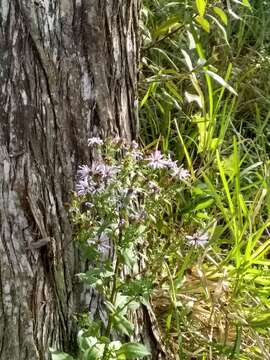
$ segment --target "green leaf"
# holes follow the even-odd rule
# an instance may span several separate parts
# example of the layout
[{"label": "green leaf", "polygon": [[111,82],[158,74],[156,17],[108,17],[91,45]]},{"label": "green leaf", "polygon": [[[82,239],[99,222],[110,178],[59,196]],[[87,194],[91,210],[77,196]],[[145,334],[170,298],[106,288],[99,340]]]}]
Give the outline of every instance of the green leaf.
[{"label": "green leaf", "polygon": [[207,20],[204,18],[200,16],[197,16],[195,19],[197,23],[201,26],[203,30],[209,33],[210,31],[210,25],[208,21],[209,20]]},{"label": "green leaf", "polygon": [[68,354],[63,352],[58,351],[54,349],[50,348],[49,351],[50,351],[52,356],[52,360],[74,360],[74,358]]},{"label": "green leaf", "polygon": [[201,17],[203,18],[204,17],[206,8],[207,2],[206,0],[196,0],[196,5],[198,12],[200,16]]},{"label": "green leaf", "polygon": [[196,206],[191,210],[196,211],[208,208],[209,207],[214,203],[214,199],[212,198],[208,198],[208,199],[200,201],[200,202],[196,204]]},{"label": "green leaf", "polygon": [[149,87],[140,104],[140,108],[142,108],[147,101],[150,96],[154,93],[157,87],[157,83],[155,82],[153,83],[152,83]]},{"label": "green leaf", "polygon": [[174,26],[179,25],[179,18],[175,16],[173,16],[162,23],[156,30],[154,34],[155,37],[157,37],[162,34],[165,33],[166,33]]},{"label": "green leaf", "polygon": [[185,50],[181,50],[182,53],[184,57],[186,63],[189,70],[192,71],[193,69],[192,61],[189,55]]},{"label": "green leaf", "polygon": [[128,336],[130,336],[134,331],[134,326],[126,317],[121,315],[117,315],[113,314],[113,327],[117,330]]},{"label": "green leaf", "polygon": [[242,4],[247,7],[251,10],[252,10],[252,6],[250,4],[249,0],[242,0]]},{"label": "green leaf", "polygon": [[232,351],[231,358],[238,358],[239,360],[240,351],[241,347],[242,331],[242,327],[237,325],[236,328],[236,336],[234,344],[234,347]]},{"label": "green leaf", "polygon": [[209,16],[217,25],[220,29],[228,46],[230,46],[228,41],[226,29],[224,27],[216,18],[210,15]]},{"label": "green leaf", "polygon": [[127,248],[121,249],[121,253],[123,262],[127,267],[132,268],[135,263],[137,259],[137,257],[135,253],[132,245]]},{"label": "green leaf", "polygon": [[77,274],[78,278],[82,281],[92,286],[102,285],[104,279],[112,278],[115,272],[107,270],[103,268],[94,268],[96,269],[92,269],[84,273],[81,273]]},{"label": "green leaf", "polygon": [[249,320],[249,325],[254,328],[269,328],[270,326],[270,311],[268,310],[265,311],[261,313],[257,316],[252,319]]},{"label": "green leaf", "polygon": [[195,40],[191,32],[189,31],[187,31],[187,34],[189,42],[189,49],[192,50],[196,48],[196,45]]},{"label": "green leaf", "polygon": [[231,180],[236,174],[234,164],[234,154],[231,154],[231,155],[225,158],[221,161],[222,166],[224,170],[224,172]]},{"label": "green leaf", "polygon": [[237,92],[220,76],[217,74],[209,70],[205,70],[205,72],[221,85],[228,90],[233,94],[236,96],[238,96]]},{"label": "green leaf", "polygon": [[218,7],[214,7],[213,9],[215,13],[219,16],[220,20],[226,25],[228,24],[228,19],[226,14],[222,9]]},{"label": "green leaf", "polygon": [[125,355],[127,360],[131,359],[139,359],[152,354],[148,351],[148,350],[143,344],[135,343],[127,343],[123,345],[122,346],[117,352],[117,355],[120,356]]}]

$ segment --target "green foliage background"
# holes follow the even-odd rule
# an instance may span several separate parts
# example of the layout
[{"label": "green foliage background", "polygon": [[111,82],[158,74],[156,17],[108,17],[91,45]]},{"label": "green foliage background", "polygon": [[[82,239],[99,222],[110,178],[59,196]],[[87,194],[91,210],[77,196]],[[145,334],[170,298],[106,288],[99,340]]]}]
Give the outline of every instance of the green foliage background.
[{"label": "green foliage background", "polygon": [[[179,1],[157,0],[144,0],[141,12],[141,31],[142,41],[140,75],[140,106],[141,140],[146,148],[158,147],[166,153],[175,155],[179,162],[189,169],[192,176],[190,191],[183,196],[181,206],[173,210],[171,217],[171,229],[162,270],[157,271],[152,263],[152,270],[157,272],[156,287],[152,300],[155,307],[156,315],[166,343],[172,352],[175,359],[270,359],[270,311],[269,292],[270,288],[269,251],[270,243],[269,230],[270,220],[269,167],[270,113],[269,109],[270,31],[270,3],[266,1],[225,1],[185,0]],[[210,235],[209,245],[204,249],[186,249],[182,239],[189,234],[193,234],[199,229],[206,229]],[[152,258],[160,251],[157,243],[152,252]]]}]

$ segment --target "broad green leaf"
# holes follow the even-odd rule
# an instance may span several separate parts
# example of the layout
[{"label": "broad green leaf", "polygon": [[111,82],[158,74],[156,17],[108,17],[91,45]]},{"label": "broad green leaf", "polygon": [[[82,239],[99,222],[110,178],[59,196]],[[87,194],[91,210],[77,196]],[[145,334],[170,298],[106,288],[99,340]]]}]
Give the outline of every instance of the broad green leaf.
[{"label": "broad green leaf", "polygon": [[135,263],[137,261],[137,257],[135,252],[134,251],[132,244],[131,246],[127,247],[128,248],[121,249],[121,253],[123,262],[127,267],[132,268],[132,267]]},{"label": "broad green leaf", "polygon": [[260,258],[263,257],[266,252],[269,251],[270,247],[270,239],[266,241],[251,255],[251,259],[250,264]]},{"label": "broad green leaf", "polygon": [[198,12],[200,16],[201,17],[203,18],[204,17],[206,8],[207,2],[206,0],[196,0],[196,5]]},{"label": "broad green leaf", "polygon": [[210,141],[210,142],[209,146],[211,150],[216,150],[216,149],[218,146],[219,145],[223,142],[222,141],[220,138],[212,138]]},{"label": "broad green leaf", "polygon": [[237,92],[220,76],[217,74],[209,70],[205,70],[205,72],[221,85],[228,90],[233,94],[236,96],[238,96]]},{"label": "broad green leaf", "polygon": [[117,351],[117,355],[125,355],[127,360],[138,359],[151,355],[151,354],[148,350],[143,344],[135,343],[129,343],[122,345],[122,347]]},{"label": "broad green leaf", "polygon": [[202,27],[202,29],[209,33],[210,31],[210,25],[208,21],[209,20],[207,20],[204,18],[200,16],[197,16],[195,19],[198,24]]},{"label": "broad green leaf", "polygon": [[115,274],[112,272],[102,268],[94,268],[96,269],[92,269],[84,273],[81,273],[77,274],[78,278],[82,281],[92,286],[102,285],[104,279],[109,278],[113,278],[111,277]]},{"label": "broad green leaf", "polygon": [[216,14],[218,15],[222,22],[226,25],[228,24],[228,19],[226,14],[222,9],[218,7],[214,7],[213,9]]}]

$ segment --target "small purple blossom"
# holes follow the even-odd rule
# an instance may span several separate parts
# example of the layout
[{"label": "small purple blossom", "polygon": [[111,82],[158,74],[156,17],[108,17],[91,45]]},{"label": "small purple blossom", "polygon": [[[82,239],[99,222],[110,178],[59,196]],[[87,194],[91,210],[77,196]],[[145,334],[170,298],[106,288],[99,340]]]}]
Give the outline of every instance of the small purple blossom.
[{"label": "small purple blossom", "polygon": [[181,180],[186,180],[189,176],[190,178],[190,174],[189,171],[185,169],[181,166],[182,167],[176,167],[172,168],[171,172],[171,176],[177,178]]},{"label": "small purple blossom", "polygon": [[177,165],[177,161],[173,161],[170,156],[169,156],[167,160],[164,160],[164,164],[165,164],[167,168],[172,169],[174,169],[178,167]]},{"label": "small purple blossom", "polygon": [[159,169],[167,167],[166,162],[167,161],[164,157],[159,150],[155,150],[150,156],[145,159],[148,161],[148,165],[154,169]]},{"label": "small purple blossom", "polygon": [[96,246],[97,250],[104,255],[108,255],[108,250],[112,249],[111,248],[110,244],[110,240],[108,236],[104,233],[102,233],[99,237],[97,236],[92,240],[88,240],[87,243],[90,246]]},{"label": "small purple blossom", "polygon": [[84,179],[88,176],[90,172],[90,168],[86,165],[81,165],[80,167],[79,165],[79,169],[78,172],[77,172],[80,179]]},{"label": "small purple blossom", "polygon": [[103,141],[100,137],[92,137],[88,139],[88,146],[99,145],[103,145],[104,142]]},{"label": "small purple blossom", "polygon": [[207,232],[198,231],[191,235],[186,235],[185,237],[187,241],[188,239],[189,245],[194,246],[200,246],[204,247],[207,243],[209,239],[209,236]]},{"label": "small purple blossom", "polygon": [[76,185],[76,191],[79,196],[82,196],[91,193],[95,193],[97,190],[97,184],[91,179],[93,178],[86,177],[79,179],[79,180]]},{"label": "small purple blossom", "polygon": [[79,196],[81,196],[86,195],[89,191],[89,187],[88,180],[87,178],[84,178],[80,179],[78,183],[76,185],[76,191]]},{"label": "small purple blossom", "polygon": [[101,163],[93,162],[92,166],[91,171],[93,175],[98,175],[105,179],[112,178],[118,171],[119,170],[117,166],[111,166],[104,163]]}]

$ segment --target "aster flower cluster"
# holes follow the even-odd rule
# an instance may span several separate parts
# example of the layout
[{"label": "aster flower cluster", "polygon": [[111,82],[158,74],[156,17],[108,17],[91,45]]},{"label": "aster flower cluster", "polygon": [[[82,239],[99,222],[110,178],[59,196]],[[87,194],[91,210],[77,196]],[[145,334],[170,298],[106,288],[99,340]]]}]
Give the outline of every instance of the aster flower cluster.
[{"label": "aster flower cluster", "polygon": [[159,150],[155,150],[151,155],[146,158],[147,163],[148,161],[148,166],[154,169],[169,169],[170,171],[170,175],[175,178],[177,178],[181,180],[186,180],[190,175],[190,173],[185,169],[182,166],[178,167],[177,162],[178,161],[174,161],[169,157],[166,158]]},{"label": "aster flower cluster", "polygon": [[[78,167],[77,176],[78,180],[76,186],[76,191],[79,196],[81,196],[97,192],[102,191],[107,184],[114,178],[118,171],[118,167],[114,165],[110,165],[102,161],[94,161],[90,167],[87,165],[82,165]],[[88,146],[91,147],[100,146],[104,145],[104,141],[98,137],[93,137],[88,139]]]},{"label": "aster flower cluster", "polygon": [[[137,142],[133,141],[129,144],[124,140],[118,137],[104,141],[98,137],[93,137],[88,140],[88,145],[91,147],[98,147],[110,145],[115,151],[124,150],[126,155],[130,156],[138,166],[148,168],[153,171],[161,169],[166,169],[171,177],[177,180],[184,181],[190,177],[190,173],[181,166],[177,166],[177,161],[173,161],[170,156],[167,157],[158,150],[157,149],[149,155],[144,156],[143,152],[140,150]],[[76,192],[80,196],[101,191],[114,179],[119,171],[121,171],[121,165],[119,160],[120,166],[110,165],[105,162],[102,161],[98,162],[93,162],[91,166],[85,165],[80,165],[77,173],[78,177],[78,181],[76,185]],[[157,193],[158,191],[158,185],[153,185],[150,180],[149,187],[149,191]]]},{"label": "aster flower cluster", "polygon": [[[103,140],[98,137],[93,137],[88,140],[88,145],[93,151],[95,160],[89,165],[80,165],[77,172],[76,196],[74,198],[73,206],[70,210],[76,225],[76,240],[82,254],[87,260],[87,268],[84,273],[78,274],[79,279],[83,281],[104,300],[106,314],[103,329],[107,326],[105,333],[110,335],[111,330],[131,336],[133,331],[126,316],[135,309],[134,304],[144,299],[149,302],[149,297],[155,276],[154,272],[149,272],[147,266],[151,271],[151,263],[159,265],[160,259],[164,258],[164,254],[169,253],[172,238],[177,243],[177,235],[174,239],[174,234],[179,234],[180,220],[174,210],[182,207],[184,194],[187,190],[190,196],[189,181],[190,173],[169,156],[164,155],[157,149],[151,152],[144,152],[134,140],[130,143],[119,137]],[[207,245],[208,235],[198,232],[185,238],[194,247]],[[110,340],[110,336],[104,340],[103,336],[97,339],[97,343],[104,345],[103,358],[107,358],[105,351]],[[147,271],[134,271],[134,266],[140,261],[142,269]],[[133,277],[123,280],[123,276],[132,272]],[[121,316],[121,326],[117,327]],[[115,328],[110,328],[110,324],[114,324]],[[106,321],[109,317],[114,321]],[[102,326],[99,321],[96,326]],[[105,332],[99,331],[100,335]]]},{"label": "aster flower cluster", "polygon": [[118,172],[118,167],[113,165],[109,165],[102,162],[93,162],[91,168],[86,165],[79,166],[79,169],[77,173],[78,177],[78,181],[76,185],[76,191],[78,195],[85,195],[90,193],[94,193],[97,191],[101,191],[104,187],[104,185],[109,183]]}]

